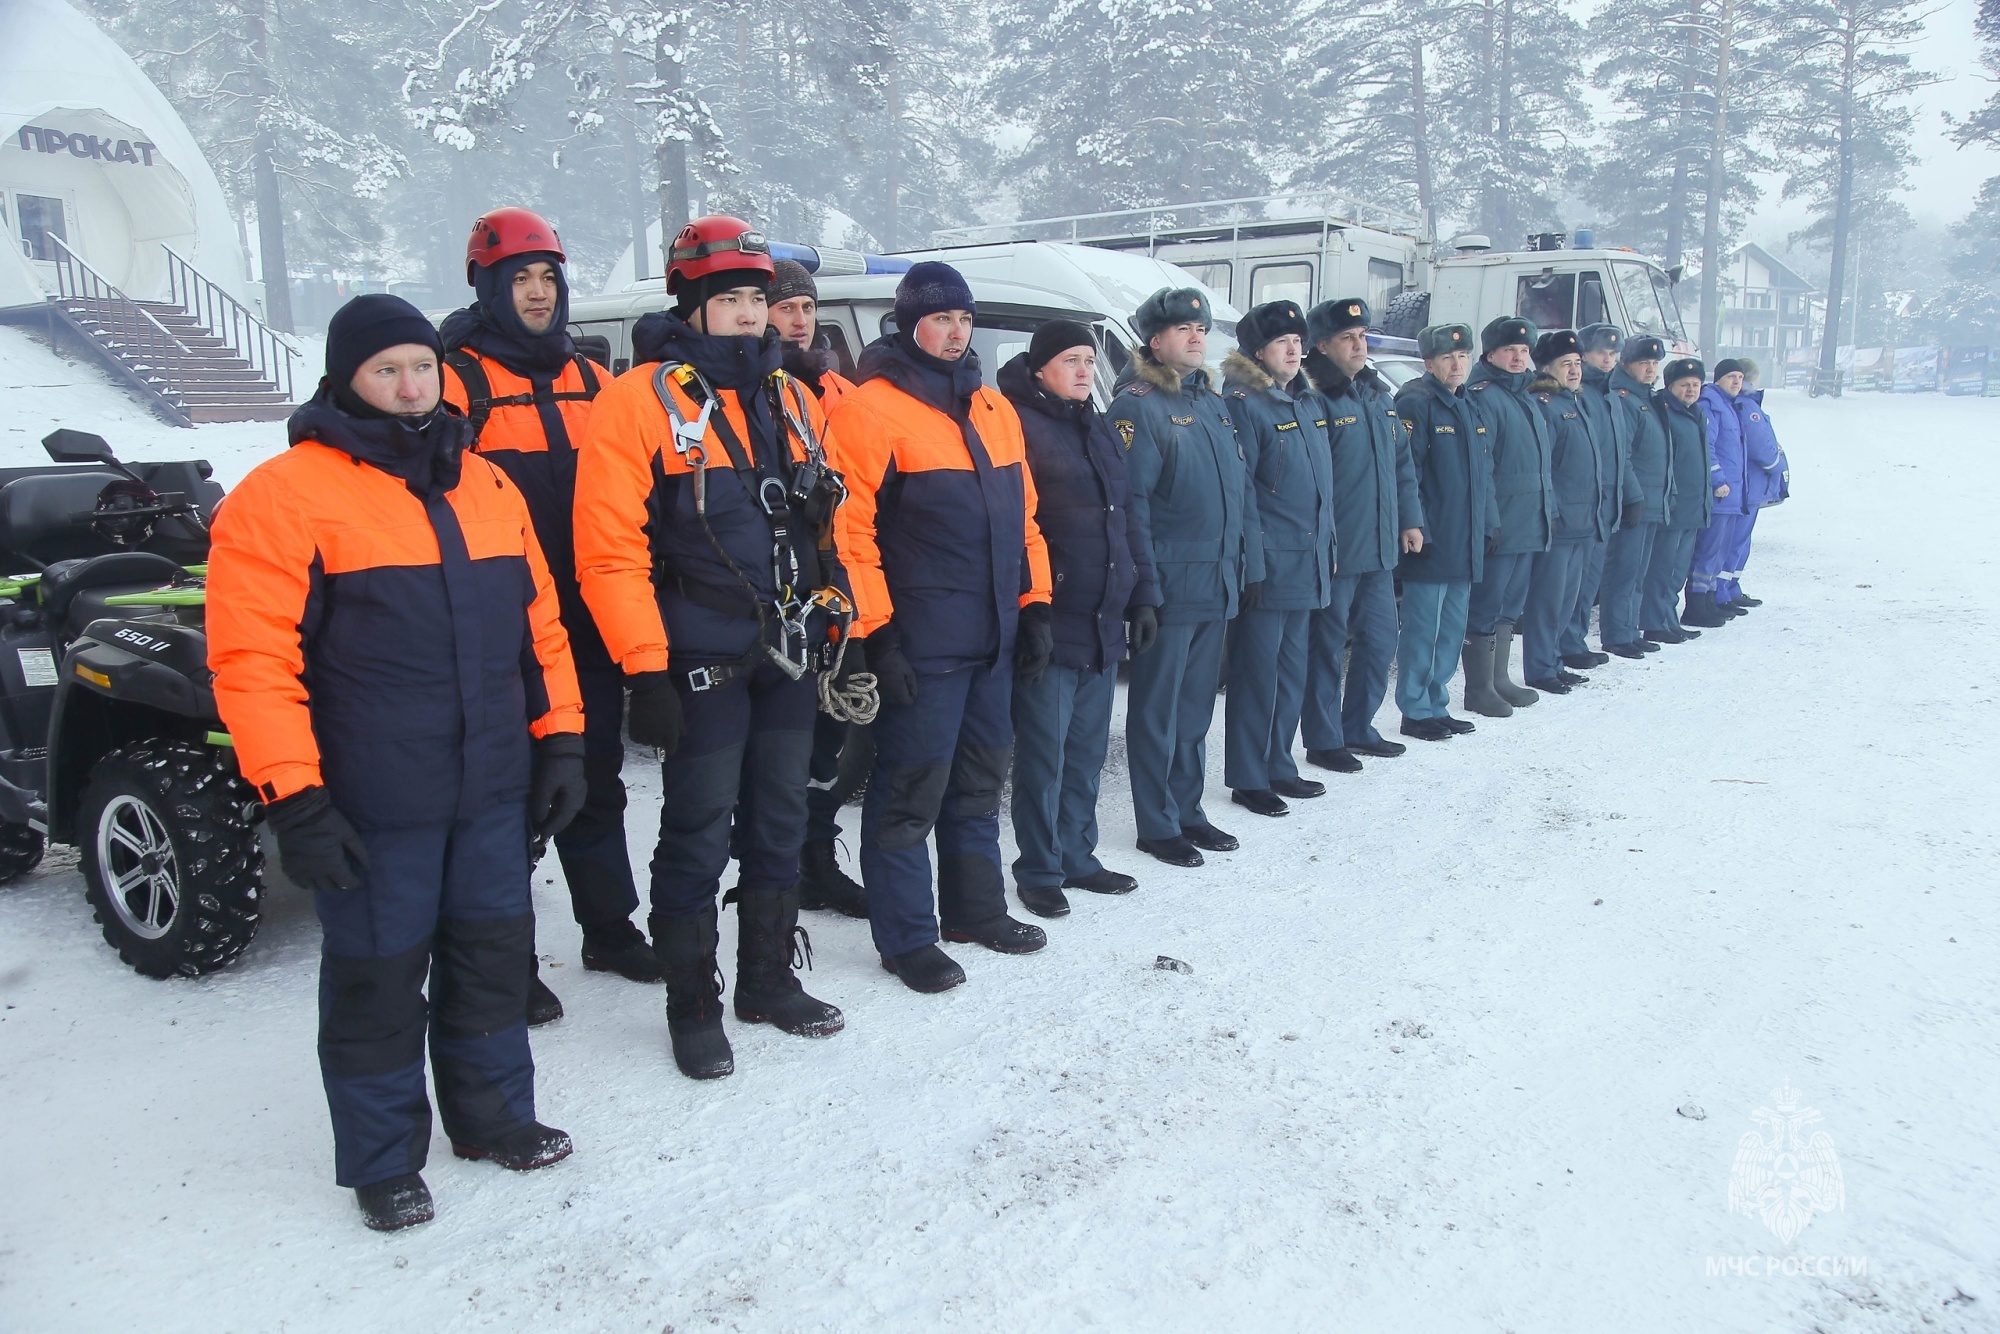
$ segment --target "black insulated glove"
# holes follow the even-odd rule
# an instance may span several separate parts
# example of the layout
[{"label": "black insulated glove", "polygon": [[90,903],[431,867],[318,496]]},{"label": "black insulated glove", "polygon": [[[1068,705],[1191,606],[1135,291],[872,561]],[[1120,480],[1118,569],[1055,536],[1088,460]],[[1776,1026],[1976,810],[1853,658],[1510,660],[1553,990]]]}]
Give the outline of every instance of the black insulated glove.
[{"label": "black insulated glove", "polygon": [[627,734],[635,744],[657,749],[670,756],[677,748],[684,731],[682,704],[670,670],[638,673],[627,678],[630,695],[627,712]]},{"label": "black insulated glove", "polygon": [[1239,599],[1242,609],[1255,609],[1261,606],[1263,599],[1263,581],[1243,584]]},{"label": "black insulated glove", "polygon": [[1052,655],[1053,641],[1050,604],[1037,602],[1026,605],[1019,610],[1014,657],[1015,677],[1025,684],[1037,684],[1043,677]]},{"label": "black insulated glove", "polygon": [[1630,502],[1623,507],[1621,518],[1621,528],[1635,528],[1642,522],[1643,508],[1641,502]]},{"label": "black insulated glove", "polygon": [[1129,653],[1135,657],[1148,651],[1157,641],[1159,633],[1158,611],[1153,606],[1141,606],[1132,609],[1127,618],[1127,637]]},{"label": "black insulated glove", "polygon": [[569,825],[585,804],[587,785],[584,757],[584,738],[579,734],[561,733],[535,740],[529,809],[533,836],[538,840],[549,839]]},{"label": "black insulated glove", "polygon": [[917,676],[902,649],[899,632],[892,621],[875,630],[865,641],[868,663],[876,679],[878,696],[882,702],[902,707],[915,704],[917,689]]},{"label": "black insulated glove", "polygon": [[351,891],[359,888],[370,862],[364,844],[357,832],[334,807],[324,786],[312,786],[265,806],[265,816],[279,845],[280,863],[287,877],[295,884],[314,893]]}]

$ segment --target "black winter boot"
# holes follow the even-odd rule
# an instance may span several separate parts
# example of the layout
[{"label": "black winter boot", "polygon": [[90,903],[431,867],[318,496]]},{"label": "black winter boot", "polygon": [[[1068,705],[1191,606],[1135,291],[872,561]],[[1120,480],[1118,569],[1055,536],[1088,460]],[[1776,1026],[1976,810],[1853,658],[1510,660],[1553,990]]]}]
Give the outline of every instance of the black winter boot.
[{"label": "black winter boot", "polygon": [[532,976],[526,1004],[526,1022],[529,1027],[539,1027],[564,1018],[564,1009],[559,999],[539,977],[538,962],[536,973]]},{"label": "black winter boot", "polygon": [[824,1037],[838,1032],[845,1026],[841,1010],[807,995],[795,974],[796,967],[811,968],[812,956],[809,935],[798,925],[799,893],[797,887],[782,889],[739,887],[728,896],[737,902],[739,922],[738,971],[734,997],[735,1016],[744,1022],[769,1024],[795,1036]]},{"label": "black winter boot", "polygon": [[417,1173],[409,1173],[355,1188],[356,1202],[363,1213],[366,1226],[375,1231],[394,1231],[430,1221],[435,1217],[434,1202],[425,1182]]},{"label": "black winter boot", "polygon": [[882,968],[901,978],[910,989],[924,993],[943,992],[965,982],[966,977],[960,965],[933,943],[898,956],[881,956]]},{"label": "black winter boot", "polygon": [[1719,610],[1713,593],[1688,591],[1686,595],[1686,604],[1680,618],[1683,625],[1704,628],[1714,628],[1725,624],[1728,618],[1727,614]]},{"label": "black winter boot", "polygon": [[566,1133],[532,1121],[488,1143],[452,1141],[453,1152],[458,1157],[470,1160],[487,1160],[513,1171],[530,1171],[561,1161],[573,1152],[573,1143]]},{"label": "black winter boot", "polygon": [[663,980],[656,953],[643,934],[627,920],[584,931],[581,953],[582,964],[587,971],[612,972],[634,982],[656,984]]},{"label": "black winter boot", "polygon": [[717,910],[711,906],[695,916],[670,919],[654,916],[648,921],[667,987],[667,1014],[672,1051],[679,1070],[692,1079],[721,1078],[733,1073],[733,1053],[722,1026],[722,979],[716,957],[718,947]]},{"label": "black winter boot", "polygon": [[1012,954],[1032,953],[1045,947],[1048,939],[1042,929],[1009,916],[1004,883],[997,862],[979,854],[957,854],[940,857],[937,876],[937,901],[941,936],[948,942],[977,943],[997,952]]},{"label": "black winter boot", "polygon": [[839,863],[835,840],[809,840],[801,847],[800,868],[799,907],[805,910],[829,910],[849,917],[865,919],[869,914],[864,887],[844,872]]}]

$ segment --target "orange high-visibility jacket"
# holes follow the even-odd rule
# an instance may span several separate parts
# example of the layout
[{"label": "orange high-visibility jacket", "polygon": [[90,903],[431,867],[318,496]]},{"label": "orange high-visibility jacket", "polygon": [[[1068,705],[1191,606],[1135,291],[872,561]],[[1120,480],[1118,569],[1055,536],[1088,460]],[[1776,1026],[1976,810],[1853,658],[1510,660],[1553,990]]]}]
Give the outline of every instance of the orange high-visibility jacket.
[{"label": "orange high-visibility jacket", "polygon": [[497,467],[468,453],[457,485],[429,507],[400,479],[327,444],[306,438],[253,470],[217,512],[210,558],[207,627],[217,706],[232,735],[243,774],[268,802],[324,782],[337,807],[359,824],[427,824],[527,794],[531,736],[582,731],[582,705],[555,593],[522,496]]},{"label": "orange high-visibility jacket", "polygon": [[984,385],[971,397],[968,422],[987,455],[981,467],[956,420],[895,385],[891,373],[866,380],[842,398],[832,415],[827,452],[845,478],[850,493],[835,518],[835,532],[857,605],[857,634],[866,637],[894,616],[909,661],[934,670],[992,659],[1011,644],[1020,606],[1051,600],[1049,552],[1034,519],[1036,497],[1019,418],[1006,398]]},{"label": "orange high-visibility jacket", "polygon": [[[636,365],[600,394],[578,462],[574,526],[578,582],[612,659],[628,674],[666,669],[671,641],[675,660],[690,667],[738,660],[756,643],[758,628],[747,593],[740,611],[723,611],[703,603],[732,598],[742,590],[737,576],[719,559],[697,514],[692,461],[675,444],[670,419],[654,388],[658,361]],[[707,524],[735,566],[767,603],[773,598],[771,527],[732,464],[712,418],[701,445],[705,457]],[[725,418],[737,439],[766,459],[775,442],[755,438],[737,391],[720,389],[716,414]],[[826,422],[817,400],[780,371],[771,378],[817,436],[825,436]],[[701,416],[695,392],[677,380],[669,388],[688,422]],[[783,431],[792,462],[806,461],[806,447],[790,430]],[[797,541],[810,546],[814,536],[795,523]],[[655,572],[664,566],[669,576],[656,585]],[[682,593],[683,586],[696,588],[698,600]]]}]

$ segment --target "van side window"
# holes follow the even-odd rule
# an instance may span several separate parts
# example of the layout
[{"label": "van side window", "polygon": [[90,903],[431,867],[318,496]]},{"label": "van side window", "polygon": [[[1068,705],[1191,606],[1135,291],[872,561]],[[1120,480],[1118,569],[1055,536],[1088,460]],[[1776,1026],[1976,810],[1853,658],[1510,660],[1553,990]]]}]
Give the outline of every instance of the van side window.
[{"label": "van side window", "polygon": [[1518,278],[1516,313],[1531,322],[1538,331],[1571,329],[1575,306],[1576,274],[1535,274]]},{"label": "van side window", "polygon": [[1303,309],[1312,305],[1313,269],[1311,263],[1288,263],[1258,266],[1252,270],[1250,303],[1252,307],[1272,301],[1289,299],[1295,302]]},{"label": "van side window", "polygon": [[1367,264],[1367,300],[1379,319],[1388,306],[1403,290],[1404,271],[1402,265],[1393,261],[1370,258]]},{"label": "van side window", "polygon": [[570,334],[579,352],[611,370],[614,375],[624,373],[630,366],[629,358],[622,355],[625,330],[620,321],[592,321],[587,323],[572,323],[569,327]]},{"label": "van side window", "polygon": [[820,332],[825,338],[836,359],[836,371],[844,377],[852,378],[854,372],[854,359],[850,351],[844,330],[839,324],[830,322],[821,322],[818,327]]},{"label": "van side window", "polygon": [[1225,299],[1229,299],[1232,276],[1232,264],[1226,260],[1204,263],[1192,263],[1179,265],[1199,283]]}]

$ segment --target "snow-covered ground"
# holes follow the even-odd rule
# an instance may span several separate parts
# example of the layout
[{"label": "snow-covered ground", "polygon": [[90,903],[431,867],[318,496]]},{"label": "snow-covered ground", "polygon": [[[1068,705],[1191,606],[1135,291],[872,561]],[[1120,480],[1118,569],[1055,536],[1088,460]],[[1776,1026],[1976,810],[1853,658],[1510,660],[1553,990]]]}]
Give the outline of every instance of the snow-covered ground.
[{"label": "snow-covered ground", "polygon": [[[368,1233],[337,1188],[313,1048],[317,930],[302,896],[274,893],[259,940],[235,967],[199,982],[152,982],[128,972],[98,940],[70,853],[0,892],[0,1326],[24,1330],[1077,1328],[1427,1330],[1902,1331],[2000,1329],[2000,1001],[1994,838],[2000,402],[1864,396],[1833,403],[1776,393],[1773,411],[1794,463],[1795,500],[1765,517],[1747,582],[1767,606],[1694,644],[1600,670],[1587,688],[1348,778],[1279,822],[1228,805],[1215,733],[1209,813],[1245,843],[1196,872],[1164,868],[1137,855],[1124,777],[1108,779],[1102,805],[1106,861],[1143,881],[1123,900],[1080,894],[1041,955],[1013,959],[959,946],[970,983],[942,997],[916,996],[879,970],[864,924],[814,914],[812,990],[846,1009],[847,1031],[816,1043],[730,1022],[739,1073],[698,1085],[673,1070],[658,991],[583,971],[554,861],[536,875],[544,970],[570,1014],[534,1037],[543,1118],[575,1135],[574,1158],[526,1177],[432,1153],[438,1221],[388,1238]],[[52,424],[99,429],[135,456],[201,454],[230,482],[283,439],[279,425],[170,430],[94,379],[0,330],[0,460],[26,459]],[[1785,1084],[1818,1111],[1844,1174],[1844,1208],[1815,1218],[1789,1245],[1727,1204],[1739,1143]],[[631,846],[643,867],[657,782],[636,771]]]}]

